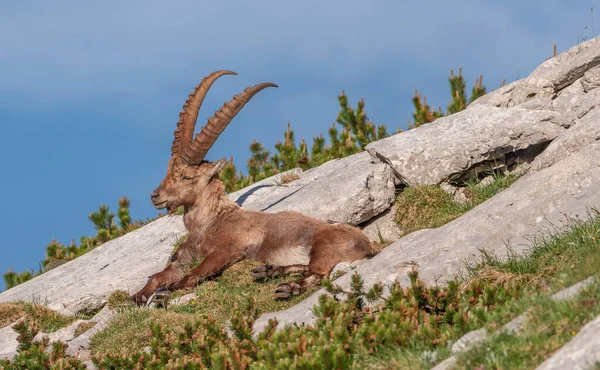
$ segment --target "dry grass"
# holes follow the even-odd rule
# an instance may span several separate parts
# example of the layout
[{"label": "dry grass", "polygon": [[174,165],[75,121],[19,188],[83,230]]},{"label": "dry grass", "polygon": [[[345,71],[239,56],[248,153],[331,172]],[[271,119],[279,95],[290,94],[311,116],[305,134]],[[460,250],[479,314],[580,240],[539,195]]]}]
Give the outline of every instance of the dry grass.
[{"label": "dry grass", "polygon": [[293,280],[297,277],[286,277],[268,280],[263,282],[254,282],[249,271],[253,268],[261,265],[261,263],[250,261],[243,261],[226,270],[218,280],[208,281],[199,285],[195,288],[198,298],[194,306],[202,312],[209,314],[220,321],[224,321],[231,317],[234,310],[232,306],[243,306],[249,296],[253,296],[256,302],[256,306],[261,312],[276,311],[284,309],[305,299],[312,291],[306,293],[300,296],[287,301],[275,300],[273,293],[276,286],[287,281]]},{"label": "dry grass", "polygon": [[114,318],[108,326],[92,338],[91,347],[94,354],[98,353],[129,354],[140,350],[149,345],[152,335],[150,328],[150,322],[159,322],[166,326],[174,329],[183,327],[186,322],[194,319],[194,315],[188,314],[181,314],[167,310],[157,309],[128,309],[123,311]]},{"label": "dry grass", "polygon": [[319,288],[314,289],[290,300],[275,300],[273,292],[278,284],[295,279],[295,277],[286,277],[268,280],[263,282],[254,282],[249,271],[261,264],[253,261],[243,261],[225,270],[218,279],[206,281],[194,288],[180,293],[183,294],[195,292],[198,298],[180,305],[170,306],[166,309],[124,309],[108,327],[94,337],[92,345],[94,353],[130,353],[135,350],[139,350],[148,345],[151,337],[149,326],[150,322],[159,322],[168,327],[182,327],[185,323],[196,318],[200,315],[208,315],[222,323],[230,319],[237,308],[245,307],[248,297],[254,297],[257,309],[262,313],[282,310],[297,304]]},{"label": "dry grass", "polygon": [[544,277],[545,273],[537,274],[520,273],[509,271],[507,271],[488,266],[485,266],[477,270],[477,274],[466,279],[460,286],[460,290],[463,291],[475,281],[483,281],[505,287],[517,285],[526,288],[532,288],[544,291],[549,289],[547,281]]},{"label": "dry grass", "polygon": [[279,182],[279,184],[287,184],[296,180],[300,179],[300,176],[296,173],[291,173],[280,177]]},{"label": "dry grass", "polygon": [[351,368],[353,370],[395,370],[399,369],[422,370],[429,370],[431,367],[424,364],[419,355],[406,350],[395,348],[383,348],[376,356],[359,356],[354,362]]},{"label": "dry grass", "polygon": [[113,309],[125,306],[131,306],[133,303],[130,298],[130,294],[126,291],[122,290],[116,290],[108,297],[107,302],[108,307]]},{"label": "dry grass", "polygon": [[[597,273],[600,265],[600,213],[594,213],[590,221],[573,223],[568,234],[549,236],[537,241],[527,256],[512,256],[507,261],[486,253],[479,265],[470,267],[472,287],[455,295],[461,311],[456,311],[467,321],[460,324],[435,326],[438,331],[426,329],[431,318],[418,323],[419,328],[405,345],[383,345],[367,356],[360,352],[351,352],[355,369],[429,368],[450,355],[449,345],[435,346],[433,340],[454,341],[465,332],[484,326],[491,333],[496,332],[507,321],[526,311],[533,316],[532,323],[524,332],[528,340],[501,337],[491,344],[493,352],[484,348],[463,361],[470,361],[464,368],[477,368],[481,363],[487,368],[531,368],[572,336],[586,322],[598,314],[598,287],[573,304],[549,302],[548,293],[538,288],[547,284],[549,292],[565,287],[580,279]],[[168,309],[125,309],[117,319],[93,339],[92,347],[95,354],[110,353],[119,355],[135,353],[151,344],[151,323],[158,323],[170,333],[185,333],[184,323],[197,319],[207,313],[218,322],[223,322],[230,318],[236,306],[244,307],[246,297],[255,297],[260,312],[283,309],[296,302],[275,301],[272,297],[272,287],[289,278],[262,283],[253,283],[248,271],[258,263],[246,261],[226,270],[219,280],[206,282],[195,289],[199,298],[186,304]],[[310,329],[300,335],[279,336],[260,343],[262,354],[282,349],[278,356],[292,360],[295,354],[284,349],[294,347],[300,338],[310,338],[311,346],[306,351],[316,356],[320,349],[315,338],[328,338],[335,329],[343,333],[346,327],[334,327],[332,322],[325,322],[319,329]],[[426,293],[413,287],[403,293],[408,299],[401,304],[382,306],[391,313],[399,307],[407,308],[424,298]],[[398,319],[382,312],[377,320],[358,324],[375,331],[381,324],[381,334],[398,323]],[[337,341],[345,342],[344,335],[330,342],[326,339],[321,343],[333,345]],[[330,304],[326,314],[336,314],[342,311],[330,310],[336,305]],[[489,358],[489,353],[510,354],[503,357]],[[437,295],[436,290],[429,290],[427,300]]]},{"label": "dry grass", "polygon": [[77,337],[86,332],[90,329],[96,325],[96,322],[90,321],[88,322],[82,322],[77,325],[74,332],[75,337]]},{"label": "dry grass", "polygon": [[2,303],[0,306],[0,328],[7,326],[13,323],[22,317],[26,315],[22,304],[16,303]]},{"label": "dry grass", "polygon": [[61,315],[54,311],[49,309],[42,305],[25,302],[16,302],[12,303],[4,303],[0,304],[0,327],[4,327],[13,323],[17,320],[23,317],[29,321],[35,321],[42,331],[48,333],[55,331],[74,321],[74,317]]}]

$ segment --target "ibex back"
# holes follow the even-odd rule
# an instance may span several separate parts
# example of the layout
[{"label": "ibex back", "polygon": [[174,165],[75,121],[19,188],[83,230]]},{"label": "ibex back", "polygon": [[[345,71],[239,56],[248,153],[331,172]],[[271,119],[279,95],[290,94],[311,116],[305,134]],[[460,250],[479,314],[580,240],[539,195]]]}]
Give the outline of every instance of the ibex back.
[{"label": "ibex back", "polygon": [[[210,118],[199,134],[194,135],[195,125],[200,107],[208,90],[214,81],[225,74],[235,75],[232,71],[222,70],[214,72],[203,79],[190,95],[181,112],[171,150],[172,154],[165,179],[151,194],[151,201],[156,208],[168,210],[171,215],[180,205],[184,207],[184,223],[189,233],[185,241],[179,246],[170,263],[163,271],[152,275],[146,285],[132,297],[140,304],[145,303],[154,292],[161,288],[176,290],[193,286],[209,278],[217,276],[230,266],[244,259],[253,259],[267,264],[253,270],[252,275],[256,280],[274,276],[298,274],[302,278],[276,287],[275,296],[284,299],[296,295],[321,282],[322,278],[328,275],[337,263],[345,261],[349,262],[367,257],[371,252],[370,242],[360,230],[352,226],[340,224],[334,225],[294,212],[269,213],[242,209],[227,197],[218,175],[227,160],[222,159],[212,163],[204,160],[205,155],[218,137],[233,118],[252,97],[264,88],[278,86],[272,83],[262,83],[248,88],[228,102]],[[205,258],[200,265],[184,275],[185,266],[200,258]]]}]

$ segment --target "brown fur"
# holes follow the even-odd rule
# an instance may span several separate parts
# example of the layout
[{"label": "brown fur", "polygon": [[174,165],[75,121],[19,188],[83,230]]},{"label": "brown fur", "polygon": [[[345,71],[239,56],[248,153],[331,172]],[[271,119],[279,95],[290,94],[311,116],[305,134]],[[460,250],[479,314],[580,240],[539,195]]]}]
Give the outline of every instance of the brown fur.
[{"label": "brown fur", "polygon": [[[136,302],[144,304],[154,292],[161,288],[175,290],[193,286],[219,274],[230,266],[244,259],[258,260],[268,265],[253,270],[253,276],[257,279],[272,276],[290,274],[300,274],[304,276],[298,280],[280,285],[275,290],[275,297],[284,298],[299,294],[318,283],[331,272],[332,268],[339,262],[349,262],[365,258],[371,254],[370,242],[360,230],[348,225],[338,224],[334,225],[294,212],[269,213],[242,209],[225,195],[223,183],[218,179],[218,174],[225,164],[224,158],[214,163],[204,161],[198,165],[186,164],[179,155],[173,155],[169,163],[166,177],[151,195],[152,204],[159,209],[167,208],[171,214],[180,206],[184,206],[184,224],[189,232],[187,238],[179,247],[170,264],[161,272],[153,275],[142,289],[133,296]],[[203,262],[196,268],[184,275],[184,268],[194,260],[204,258]]]},{"label": "brown fur", "polygon": [[[306,276],[295,282],[279,286],[276,290],[276,296],[283,298],[300,293],[319,282],[339,262],[363,259],[371,253],[370,243],[361,231],[349,225],[338,224],[334,225],[293,212],[269,213],[242,209],[225,195],[223,183],[219,180],[217,174],[224,164],[225,159],[214,163],[205,162],[198,166],[187,166],[176,156],[170,161],[167,177],[152,194],[153,204],[158,208],[166,208],[172,211],[182,204],[185,208],[184,223],[189,232],[187,239],[179,246],[171,264],[161,272],[152,276],[144,288],[134,295],[137,302],[144,303],[157,289],[165,287],[174,290],[193,286],[208,278],[218,275],[228,267],[244,259],[253,259],[267,264],[270,270],[279,270],[281,275],[297,272],[299,269],[279,269],[269,265],[300,266]],[[184,276],[183,269],[192,260],[206,257],[199,266]],[[263,277],[258,268],[254,274],[257,278]]]}]

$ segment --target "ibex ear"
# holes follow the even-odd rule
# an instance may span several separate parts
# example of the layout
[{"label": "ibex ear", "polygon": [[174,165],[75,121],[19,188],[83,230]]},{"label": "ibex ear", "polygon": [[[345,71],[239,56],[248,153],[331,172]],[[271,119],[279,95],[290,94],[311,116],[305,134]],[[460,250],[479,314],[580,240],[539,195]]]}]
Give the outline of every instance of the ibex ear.
[{"label": "ibex ear", "polygon": [[214,162],[213,167],[211,171],[211,177],[216,176],[219,174],[219,173],[223,168],[227,162],[228,161],[224,158]]}]

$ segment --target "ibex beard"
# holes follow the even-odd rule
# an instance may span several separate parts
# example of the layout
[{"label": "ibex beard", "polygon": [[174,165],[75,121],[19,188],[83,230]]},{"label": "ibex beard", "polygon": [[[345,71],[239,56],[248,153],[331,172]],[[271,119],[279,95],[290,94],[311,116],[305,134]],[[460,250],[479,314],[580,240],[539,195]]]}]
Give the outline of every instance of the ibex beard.
[{"label": "ibex beard", "polygon": [[[370,242],[360,230],[350,225],[332,224],[294,212],[268,213],[243,209],[225,195],[224,186],[218,175],[226,163],[225,158],[212,163],[204,160],[206,153],[233,118],[253,96],[264,88],[278,86],[272,83],[262,83],[248,88],[228,102],[210,118],[199,134],[194,135],[195,126],[200,107],[208,90],[214,81],[223,75],[236,73],[224,70],[214,72],[203,79],[190,95],[183,108],[174,136],[166,177],[151,194],[151,201],[157,209],[167,209],[171,214],[180,206],[184,207],[183,222],[189,234],[171,258],[171,263],[162,271],[151,276],[146,285],[132,297],[139,304],[146,303],[153,293],[164,287],[171,291],[195,286],[205,280],[219,275],[227,268],[244,259],[251,259],[267,264],[251,270],[255,280],[284,275],[301,275],[298,280],[278,285],[275,290],[275,297],[283,299],[300,294],[320,282],[340,262],[350,262],[368,257],[372,252]],[[203,259],[199,266],[184,274],[185,270],[194,260]]]}]

